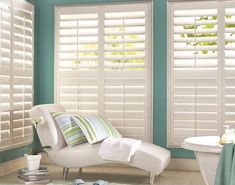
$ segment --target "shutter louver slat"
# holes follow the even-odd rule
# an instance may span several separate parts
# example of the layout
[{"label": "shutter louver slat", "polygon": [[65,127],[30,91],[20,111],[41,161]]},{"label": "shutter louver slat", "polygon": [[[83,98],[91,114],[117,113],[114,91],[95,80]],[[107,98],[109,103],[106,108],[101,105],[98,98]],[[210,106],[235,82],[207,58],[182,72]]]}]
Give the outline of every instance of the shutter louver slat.
[{"label": "shutter louver slat", "polygon": [[105,19],[111,20],[120,19],[127,20],[132,18],[134,19],[141,18],[145,18],[145,13],[147,12],[141,11],[134,11],[130,12],[109,12],[111,13],[106,12],[105,15]]},{"label": "shutter louver slat", "polygon": [[[217,10],[215,9],[211,9],[209,12],[208,9],[200,8],[202,9],[193,9],[193,12],[192,9],[189,8],[187,11],[187,9],[183,10],[177,10],[177,8],[175,8],[175,11],[173,13],[174,17],[184,17],[182,18],[186,17],[201,16],[217,16],[218,14]],[[179,7],[178,9],[180,9]]]},{"label": "shutter louver slat", "polygon": [[[179,29],[175,29],[174,32],[176,34],[181,34],[179,33],[184,34],[194,34],[195,33],[195,30],[193,29],[187,29],[183,30]],[[217,32],[217,28],[212,28],[214,29],[198,29],[197,32],[196,30],[197,34],[202,33],[216,33]]]}]

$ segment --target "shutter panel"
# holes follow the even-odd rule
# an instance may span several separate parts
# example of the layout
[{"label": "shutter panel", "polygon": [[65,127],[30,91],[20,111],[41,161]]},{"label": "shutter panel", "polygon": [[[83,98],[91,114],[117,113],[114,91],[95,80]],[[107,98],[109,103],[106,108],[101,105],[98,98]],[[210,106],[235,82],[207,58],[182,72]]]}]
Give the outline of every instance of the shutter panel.
[{"label": "shutter panel", "polygon": [[10,57],[11,49],[11,40],[10,42],[11,34],[11,18],[10,1],[5,3],[4,4],[1,0],[0,5],[0,149],[11,144],[11,137],[10,116],[10,77],[11,55]]},{"label": "shutter panel", "polygon": [[151,35],[149,4],[145,4],[105,5],[96,6],[68,7],[61,7],[56,9],[56,57],[55,61],[56,85],[56,102],[63,105],[68,111],[74,111],[100,114],[105,117],[125,136],[146,140],[150,141],[151,107],[151,90],[149,84],[151,84],[151,74],[150,67],[151,60],[150,56],[151,50],[149,39]]},{"label": "shutter panel", "polygon": [[33,5],[28,3],[15,0],[13,3],[13,36],[12,67],[12,144],[17,145],[25,143],[28,143],[32,141],[32,133],[33,135],[29,112],[33,104],[33,23],[34,9]]},{"label": "shutter panel", "polygon": [[32,136],[33,136],[31,123],[29,115],[29,110],[31,109],[33,102],[33,28],[34,6],[25,1],[17,0],[10,1],[6,0],[1,0],[0,3],[0,95],[0,110],[1,108],[0,117],[0,151],[22,146],[32,142]]},{"label": "shutter panel", "polygon": [[71,111],[85,112],[94,113],[98,113],[98,14],[96,9],[87,10],[86,12],[82,13],[72,13],[64,8],[62,12],[58,12],[57,37],[57,58],[57,66],[56,70],[57,80],[57,103],[61,104],[67,109]]},{"label": "shutter panel", "polygon": [[218,20],[218,10],[215,3],[205,3],[195,2],[193,6],[188,3],[171,3],[171,24],[170,37],[171,44],[170,73],[170,90],[169,103],[170,111],[168,119],[170,126],[170,137],[168,141],[169,145],[180,145],[184,138],[193,136],[210,135],[217,135],[219,132],[218,109],[219,105],[219,90],[218,85],[219,81],[218,76],[218,32],[217,28]]},{"label": "shutter panel", "polygon": [[224,75],[224,123],[231,125],[234,129],[235,125],[235,4],[234,2],[232,3],[225,3],[225,54]]},{"label": "shutter panel", "polygon": [[148,81],[146,78],[148,60],[146,56],[148,52],[146,37],[147,37],[146,31],[147,13],[143,9],[139,11],[117,11],[113,12],[109,9],[104,15],[105,18],[104,23],[104,66],[105,70],[104,81],[104,112],[109,121],[115,125],[124,136],[143,140],[147,140],[146,132],[148,112],[148,95],[149,97]]}]

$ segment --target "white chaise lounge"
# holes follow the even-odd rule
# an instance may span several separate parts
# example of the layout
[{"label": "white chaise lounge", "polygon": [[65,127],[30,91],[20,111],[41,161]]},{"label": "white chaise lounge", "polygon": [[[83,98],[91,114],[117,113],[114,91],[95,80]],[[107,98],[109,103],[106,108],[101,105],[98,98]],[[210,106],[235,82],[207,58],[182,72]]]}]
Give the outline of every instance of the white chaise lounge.
[{"label": "white chaise lounge", "polygon": [[[52,146],[48,153],[49,158],[56,164],[63,167],[63,174],[65,179],[67,175],[69,168],[81,168],[106,163],[112,163],[111,161],[107,161],[102,159],[98,154],[100,146],[100,143],[98,144],[91,145],[87,143],[81,144],[74,147],[70,147],[66,145],[65,141],[59,129],[51,116],[50,112],[54,112],[65,111],[65,110],[62,106],[55,104],[46,104],[42,105],[38,105],[32,108],[30,112],[31,119],[35,120],[41,117],[45,118],[42,124],[38,124],[37,128],[37,132],[42,146]],[[150,143],[142,142],[141,146],[137,150],[135,154],[132,158],[130,162],[126,163],[125,164],[145,170],[150,173],[150,184],[153,184],[155,175],[159,175],[168,165],[170,160],[170,152],[163,148]]]}]

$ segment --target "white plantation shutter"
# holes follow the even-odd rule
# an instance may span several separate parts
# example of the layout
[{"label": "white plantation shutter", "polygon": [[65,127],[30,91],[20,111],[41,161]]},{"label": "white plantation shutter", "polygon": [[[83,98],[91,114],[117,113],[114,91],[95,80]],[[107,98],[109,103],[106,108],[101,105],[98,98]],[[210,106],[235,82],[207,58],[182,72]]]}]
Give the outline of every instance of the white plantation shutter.
[{"label": "white plantation shutter", "polygon": [[[150,18],[151,11],[148,3],[142,4],[110,5],[75,7],[62,7],[56,9],[56,66],[56,102],[61,104],[71,111],[75,111],[93,113],[98,113],[104,116],[125,136],[146,140],[150,140],[151,112],[151,44],[149,39],[151,35]],[[64,59],[63,56],[73,57]]]},{"label": "white plantation shutter", "polygon": [[11,63],[11,40],[10,42],[11,34],[11,18],[10,1],[5,3],[1,1],[0,2],[0,115],[1,113],[0,120],[0,149],[11,144],[11,131],[10,110],[10,81],[11,81],[10,77],[11,69],[10,71]]},{"label": "white plantation shutter", "polygon": [[[193,9],[189,3],[171,3],[170,8],[170,21],[171,29],[169,42],[171,47],[169,51],[171,56],[169,66],[169,84],[168,88],[169,98],[169,104],[170,110],[168,116],[169,127],[168,140],[168,145],[179,145],[184,138],[194,135],[219,135],[223,133],[223,129],[220,128],[225,124],[235,127],[235,54],[235,3],[232,1],[218,1],[214,2],[193,3]],[[197,105],[198,103],[196,98],[193,104],[196,107],[191,111],[188,105],[180,107],[179,104],[184,105],[190,95],[195,96],[195,93],[198,93],[198,89],[192,93],[177,87],[178,76],[175,75],[179,65],[183,68],[187,68],[191,65],[188,59],[181,63],[176,56],[178,51],[180,50],[183,57],[187,57],[187,52],[193,49],[198,54],[199,47],[209,62],[204,62],[202,66],[206,66],[209,71],[205,69],[204,71],[209,80],[207,80],[207,84],[203,91],[208,94],[202,100],[205,105],[207,102],[207,108],[201,111],[206,117],[210,117],[210,126],[204,127],[205,132],[199,127],[198,116],[196,113],[199,109]],[[188,17],[195,14],[195,8],[199,13],[201,18],[207,26],[204,30],[200,29],[200,32],[205,33],[199,38],[202,39],[209,34],[213,34],[208,38],[206,38],[206,44],[198,47],[197,38],[189,36],[197,33],[197,30],[188,30],[186,26],[180,28],[175,26],[182,23],[190,25],[190,21]],[[190,86],[195,86],[195,82],[191,82],[190,76],[193,74],[191,71],[189,76],[185,75],[185,70],[179,74],[182,78],[184,86],[186,81],[190,81]],[[189,127],[190,121],[188,118],[189,112],[194,112],[196,116],[192,119],[195,124]],[[186,41],[186,44],[179,48],[175,46],[178,45],[178,40],[182,41]],[[178,37],[176,41],[175,28],[178,28]],[[197,22],[197,18],[193,17],[196,25],[200,25],[202,24]],[[207,125],[208,121],[203,120],[203,125]],[[205,74],[200,73],[200,79],[202,79]],[[178,119],[179,112],[183,118]],[[182,17],[182,21],[179,21],[178,17]],[[195,56],[196,63],[198,60],[196,54]],[[179,94],[182,99],[178,100]],[[202,95],[196,97],[203,98]],[[196,28],[194,25],[190,28]],[[180,11],[182,15],[178,15]],[[196,26],[199,30],[200,26]],[[209,81],[214,83],[208,83]]]},{"label": "white plantation shutter", "polygon": [[[10,4],[8,6],[8,12],[5,14],[1,13],[1,18],[5,17],[7,20],[1,22],[0,34],[7,34],[2,38],[1,47],[1,63],[0,67],[1,71],[4,71],[5,75],[2,73],[3,80],[1,84],[1,123],[0,131],[1,135],[0,142],[0,151],[29,144],[32,140],[32,131],[31,122],[29,116],[29,110],[31,109],[33,102],[33,26],[34,6],[24,1],[15,0]],[[8,30],[4,29],[7,23]]]},{"label": "white plantation shutter", "polygon": [[125,136],[138,139],[147,140],[146,133],[148,125],[148,97],[149,91],[148,82],[146,78],[146,74],[148,71],[148,47],[147,39],[146,39],[148,31],[146,28],[147,22],[147,12],[140,7],[140,10],[130,11],[117,11],[113,12],[110,9],[105,12],[104,17],[105,17],[104,24],[104,66],[105,70],[104,83],[104,114],[121,132]]},{"label": "white plantation shutter", "polygon": [[29,112],[33,105],[33,23],[34,9],[33,5],[19,1],[20,0],[14,0],[13,3],[13,34],[12,69],[12,89],[13,93],[12,104],[12,143],[13,145],[31,141],[33,132],[32,131],[31,123],[30,119]]},{"label": "white plantation shutter", "polygon": [[56,74],[57,83],[56,87],[57,93],[57,102],[64,106],[67,110],[73,111],[97,113],[98,109],[98,16],[97,9],[92,8],[85,11],[78,11],[79,13],[68,11],[58,11],[57,23],[57,39],[58,45],[57,49]]},{"label": "white plantation shutter", "polygon": [[229,2],[231,3],[225,3],[225,22],[224,20],[225,28],[225,55],[224,62],[225,60],[224,69],[224,123],[230,125],[234,128],[235,128],[235,5],[234,1],[233,3]]},{"label": "white plantation shutter", "polygon": [[192,3],[171,3],[170,6],[170,45],[169,82],[169,99],[168,120],[169,124],[168,145],[180,145],[184,138],[192,136],[211,135],[218,135],[220,130],[219,109],[219,100],[220,90],[218,85],[219,81],[218,44],[218,3],[213,3],[196,2]]}]

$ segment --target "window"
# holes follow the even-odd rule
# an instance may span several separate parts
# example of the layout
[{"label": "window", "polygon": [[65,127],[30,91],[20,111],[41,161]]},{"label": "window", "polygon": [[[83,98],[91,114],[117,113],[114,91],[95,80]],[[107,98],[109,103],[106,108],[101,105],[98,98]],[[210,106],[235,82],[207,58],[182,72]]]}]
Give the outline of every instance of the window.
[{"label": "window", "polygon": [[181,2],[169,3],[169,43],[168,76],[168,145],[173,146],[179,146],[184,138],[193,136],[210,135],[219,135],[224,124],[235,126],[235,34],[235,2],[213,1],[209,2]]},{"label": "window", "polygon": [[150,129],[151,125],[151,98],[152,87],[151,76],[152,72],[151,61],[151,3],[142,3],[140,4],[106,5],[86,6],[60,7],[56,8],[56,41],[55,45],[56,49],[55,66],[55,87],[56,91],[55,100],[56,102],[65,106],[67,110],[80,112],[97,113],[104,116],[125,136],[147,140],[151,139]]},{"label": "window", "polygon": [[33,25],[34,7],[30,4],[24,1],[15,0],[11,1],[5,0],[0,0],[0,151],[1,151],[29,144],[32,140],[32,132],[31,123],[29,115],[29,111],[32,107],[33,95]]}]

